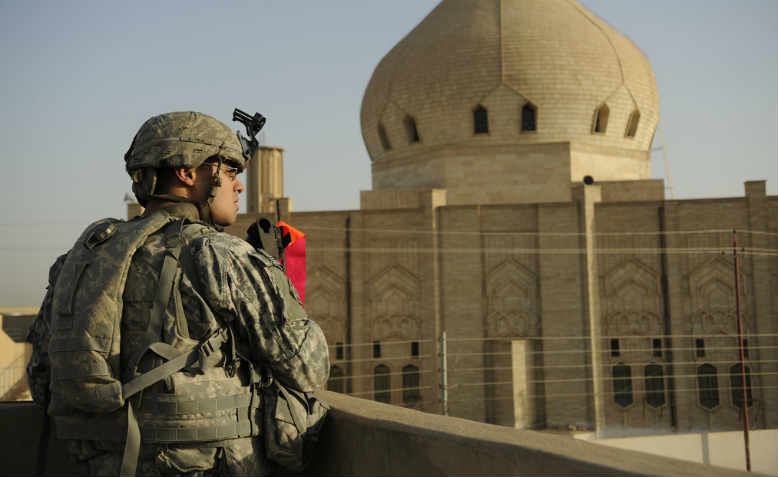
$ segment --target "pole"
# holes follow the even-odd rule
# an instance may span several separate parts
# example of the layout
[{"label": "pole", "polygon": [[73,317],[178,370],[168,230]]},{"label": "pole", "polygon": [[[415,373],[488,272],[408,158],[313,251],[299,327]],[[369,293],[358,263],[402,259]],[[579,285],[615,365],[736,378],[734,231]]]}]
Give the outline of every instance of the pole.
[{"label": "pole", "polygon": [[749,432],[749,419],[747,395],[748,393],[746,375],[744,351],[740,295],[740,268],[739,257],[737,253],[737,239],[736,230],[733,230],[733,244],[734,270],[736,301],[737,325],[739,354],[742,392],[742,408],[744,420],[744,442],[745,448],[746,470],[751,472]]},{"label": "pole", "polygon": [[441,353],[440,351],[441,363],[441,391],[442,411],[442,415],[447,416],[448,414],[448,406],[447,383],[447,349],[446,332],[442,331],[440,339],[440,345]]}]

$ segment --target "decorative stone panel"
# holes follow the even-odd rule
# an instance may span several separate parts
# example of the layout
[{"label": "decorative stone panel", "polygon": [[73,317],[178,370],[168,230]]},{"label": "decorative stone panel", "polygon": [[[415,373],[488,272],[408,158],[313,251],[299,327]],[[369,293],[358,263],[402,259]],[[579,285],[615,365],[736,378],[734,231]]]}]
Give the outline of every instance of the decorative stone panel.
[{"label": "decorative stone panel", "polygon": [[318,266],[308,271],[307,276],[306,310],[310,318],[314,320],[322,328],[328,341],[333,344],[339,342],[344,343],[346,335],[346,302],[344,282],[343,278],[338,275],[326,266]]},{"label": "decorative stone panel", "polygon": [[407,340],[421,336],[421,322],[419,318],[419,297],[420,281],[418,277],[405,268],[399,265],[393,265],[376,274],[369,282],[370,312],[372,336],[373,340]]}]

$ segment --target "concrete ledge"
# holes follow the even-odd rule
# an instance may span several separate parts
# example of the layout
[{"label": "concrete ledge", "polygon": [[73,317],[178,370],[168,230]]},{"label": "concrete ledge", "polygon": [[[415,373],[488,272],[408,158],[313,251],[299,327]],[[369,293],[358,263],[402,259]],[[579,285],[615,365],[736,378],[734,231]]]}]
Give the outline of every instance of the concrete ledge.
[{"label": "concrete ledge", "polygon": [[49,433],[50,439],[41,439],[44,428],[44,410],[28,400],[24,402],[0,402],[0,473],[4,475],[27,476],[37,475],[39,465],[41,475],[82,475],[80,469],[69,459],[63,442],[54,438],[53,433]]},{"label": "concrete ledge", "polygon": [[519,430],[461,419],[430,414],[329,392],[320,392],[320,396],[329,402],[332,408],[323,432],[317,457],[309,471],[313,475],[460,475],[469,474],[502,475],[553,474],[564,475],[587,474],[679,476],[686,475],[725,476],[753,474],[632,451],[610,448],[562,436],[533,431]]},{"label": "concrete ledge", "polygon": [[[718,476],[755,475],[743,472],[621,449],[610,448],[568,437],[485,424],[467,420],[430,414],[329,392],[320,392],[320,396],[329,402],[332,408],[308,475],[454,475],[473,474],[498,475],[557,474],[686,476],[693,475]],[[63,442],[51,437],[48,441],[39,439],[43,428],[43,410],[31,402],[2,402],[0,406],[0,467],[3,475],[35,475],[37,465],[41,465],[42,475],[79,475],[79,469],[68,459]]]}]

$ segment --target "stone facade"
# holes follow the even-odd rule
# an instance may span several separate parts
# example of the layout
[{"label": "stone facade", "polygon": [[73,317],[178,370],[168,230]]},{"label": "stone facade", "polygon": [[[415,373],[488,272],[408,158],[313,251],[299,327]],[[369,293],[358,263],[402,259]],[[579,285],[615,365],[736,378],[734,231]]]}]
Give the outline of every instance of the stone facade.
[{"label": "stone facade", "polygon": [[658,120],[658,93],[649,62],[632,42],[573,0],[450,0],[442,2],[378,64],[365,93],[361,110],[362,133],[372,162],[373,190],[360,192],[360,211],[294,212],[283,192],[281,148],[262,148],[258,168],[248,169],[249,212],[227,231],[242,237],[257,213],[286,220],[307,234],[307,312],[322,325],[330,343],[333,365],[330,389],[432,412],[442,412],[441,334],[447,333],[447,411],[454,416],[511,426],[537,428],[587,428],[607,433],[737,429],[742,423],[737,386],[738,359],[731,229],[737,229],[742,248],[741,293],[751,387],[750,421],[754,428],[778,426],[776,265],[778,198],[765,194],[765,181],[746,182],[745,197],[665,201],[663,180],[650,179],[650,146]]},{"label": "stone facade", "polygon": [[[627,184],[620,181],[610,193],[608,183],[574,186],[568,203],[447,205],[442,191],[385,191],[363,191],[363,203],[387,207],[351,211],[290,213],[288,220],[306,233],[308,248],[307,310],[324,328],[338,372],[354,378],[342,380],[342,390],[366,398],[376,398],[376,368],[388,373],[388,402],[440,413],[439,337],[443,329],[448,333],[448,414],[481,421],[538,428],[594,428],[615,434],[630,429],[692,431],[734,429],[742,425],[728,373],[738,361],[734,308],[734,283],[731,251],[732,229],[754,231],[737,235],[748,253],[742,259],[742,300],[753,401],[749,417],[754,428],[776,427],[776,341],[775,258],[751,252],[778,248],[776,222],[778,198],[764,195],[764,182],[747,183],[745,198],[689,200],[591,201],[588,213],[586,195],[619,197]],[[704,407],[698,370],[705,364],[716,366],[718,404]],[[518,423],[512,396],[513,363],[524,363],[521,391],[530,402]],[[403,368],[414,365],[419,371],[420,401],[403,394]],[[617,388],[616,366],[629,366],[629,395]],[[229,231],[242,235],[255,216],[246,214]],[[526,342],[519,361],[511,353],[515,339]],[[651,184],[635,183],[635,190],[652,189]],[[704,340],[704,355],[699,356],[697,341]],[[646,377],[648,368],[662,373]],[[375,354],[375,343],[382,343],[379,356]],[[614,399],[620,390],[624,401]]]}]

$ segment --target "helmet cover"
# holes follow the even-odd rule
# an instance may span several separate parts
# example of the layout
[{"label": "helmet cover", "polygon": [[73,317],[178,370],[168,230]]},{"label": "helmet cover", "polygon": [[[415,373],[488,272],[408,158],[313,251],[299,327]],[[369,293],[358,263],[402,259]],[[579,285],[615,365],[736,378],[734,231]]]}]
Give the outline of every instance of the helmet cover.
[{"label": "helmet cover", "polygon": [[238,135],[222,122],[210,116],[197,112],[171,112],[152,117],[147,120],[137,132],[129,149],[125,155],[126,169],[131,176],[140,169],[175,168],[179,167],[194,168],[203,164],[206,159],[216,156],[229,160],[244,169],[246,163]]}]

